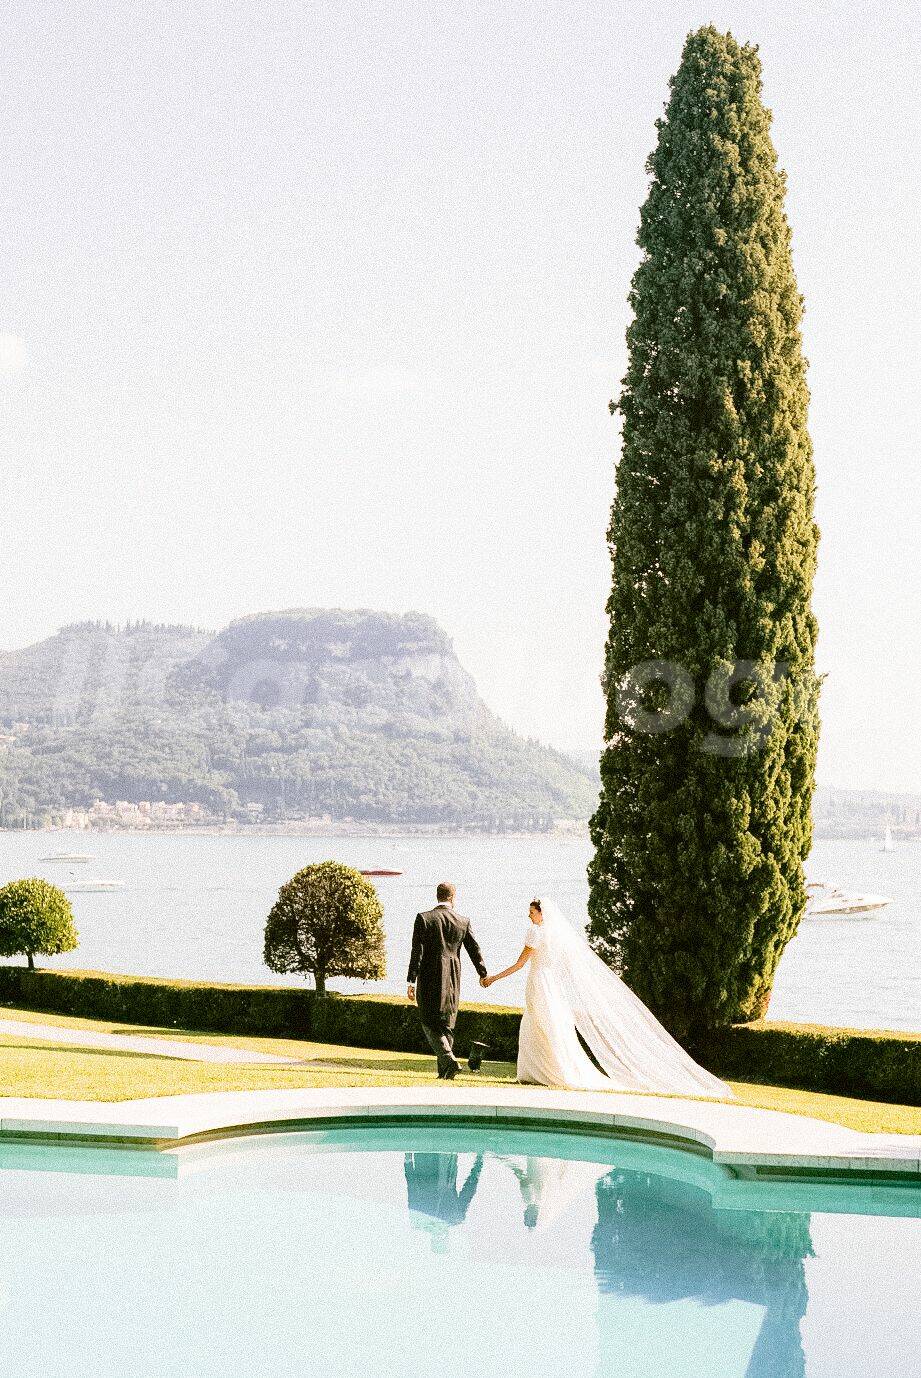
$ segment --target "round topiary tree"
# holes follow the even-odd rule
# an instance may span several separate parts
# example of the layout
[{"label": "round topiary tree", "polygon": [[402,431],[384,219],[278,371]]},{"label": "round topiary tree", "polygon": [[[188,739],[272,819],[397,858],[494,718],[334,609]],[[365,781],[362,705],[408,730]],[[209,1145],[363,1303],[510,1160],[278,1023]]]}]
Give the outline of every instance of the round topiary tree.
[{"label": "round topiary tree", "polygon": [[784,200],[785,181],[770,136],[770,115],[762,102],[758,50],[706,26],[688,37],[648,169],[652,178],[637,238],[643,254],[632,283],[627,371],[619,400],[623,436],[609,536],[613,572],[604,678],[607,708],[600,803],[592,821],[591,936],[596,948],[678,1037],[764,1015],[778,962],[805,909],[803,862],[811,846],[811,807],[818,735],[818,683],[813,669],[817,626],[810,606],[818,536],[813,517],[815,476],[807,422],[808,392],[800,329],[802,303],[795,280]]},{"label": "round topiary tree", "polygon": [[325,995],[327,977],[342,976],[368,980],[382,980],[386,970],[382,906],[373,885],[357,871],[341,863],[328,861],[306,866],[284,884],[266,922],[264,960],[269,969],[281,973],[301,972],[313,974],[318,995]]},{"label": "round topiary tree", "polygon": [[29,969],[34,969],[34,955],[52,956],[74,950],[78,942],[71,904],[62,890],[41,878],[29,878],[12,882],[0,888],[0,956],[26,955]]}]

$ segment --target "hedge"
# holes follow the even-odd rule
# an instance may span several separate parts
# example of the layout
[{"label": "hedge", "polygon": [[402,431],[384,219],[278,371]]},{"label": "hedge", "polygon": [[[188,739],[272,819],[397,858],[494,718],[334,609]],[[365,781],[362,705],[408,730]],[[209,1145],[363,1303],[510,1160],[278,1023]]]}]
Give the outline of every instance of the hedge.
[{"label": "hedge", "polygon": [[[274,986],[248,986],[120,975],[101,972],[55,972],[0,965],[0,1002],[19,1008],[93,1019],[216,1033],[310,1039],[350,1046],[412,1052],[429,1052],[415,1009],[405,998],[385,996],[349,996],[330,993],[319,999],[312,989]],[[493,1059],[515,1060],[521,1011],[492,1006],[462,1006],[457,1019],[456,1040],[459,1053],[466,1056],[473,1039],[488,1042]]]},{"label": "hedge", "polygon": [[[215,984],[94,972],[29,971],[23,966],[0,965],[0,1003],[35,1011],[202,1032],[312,1039],[319,1042],[409,1052],[428,1052],[415,1009],[397,996],[350,996],[331,994],[319,1000],[311,989],[292,987]],[[760,1022],[717,1031],[692,1051],[708,1068],[721,1077],[921,1106],[921,1035],[829,1028],[821,1026]],[[473,1038],[488,1043],[491,1058],[512,1061],[516,1058],[520,1012],[500,1006],[462,1006],[457,1021],[457,1052],[466,1056]]]},{"label": "hedge", "polygon": [[812,1025],[761,1021],[746,1025],[737,1025],[711,1034],[705,1046],[695,1049],[695,1054],[721,1077],[916,1106],[921,1105],[921,1035],[888,1031],[870,1031]]}]

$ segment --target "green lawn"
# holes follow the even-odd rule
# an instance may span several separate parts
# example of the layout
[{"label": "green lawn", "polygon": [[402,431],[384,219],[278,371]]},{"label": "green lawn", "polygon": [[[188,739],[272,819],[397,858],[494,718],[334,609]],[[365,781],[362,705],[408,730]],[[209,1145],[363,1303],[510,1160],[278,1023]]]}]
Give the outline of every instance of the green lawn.
[{"label": "green lawn", "polygon": [[[215,1090],[286,1089],[321,1086],[386,1086],[432,1084],[435,1064],[430,1056],[332,1046],[296,1040],[237,1037],[165,1028],[148,1028],[2,1008],[0,1015],[19,1021],[153,1037],[166,1037],[273,1052],[302,1060],[303,1066],[281,1067],[197,1063],[135,1053],[63,1046],[48,1041],[0,1035],[0,1096],[110,1101]],[[733,1090],[743,1104],[816,1117],[868,1132],[921,1134],[921,1107],[909,1107],[745,1082],[732,1082]],[[514,1085],[516,1072],[512,1064],[487,1062],[479,1074],[462,1073],[458,1085]]]}]

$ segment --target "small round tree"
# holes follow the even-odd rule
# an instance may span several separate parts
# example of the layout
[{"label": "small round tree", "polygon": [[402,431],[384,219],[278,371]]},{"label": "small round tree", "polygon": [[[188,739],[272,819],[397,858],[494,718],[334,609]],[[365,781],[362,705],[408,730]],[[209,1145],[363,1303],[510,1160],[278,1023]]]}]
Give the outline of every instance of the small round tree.
[{"label": "small round tree", "polygon": [[78,941],[71,904],[62,890],[41,878],[29,878],[9,883],[0,889],[0,956],[26,955],[29,969],[34,969],[34,955],[55,956],[75,949]]},{"label": "small round tree", "polygon": [[313,973],[317,994],[325,995],[327,977],[340,976],[379,981],[386,974],[382,907],[373,885],[357,871],[341,863],[329,861],[306,866],[284,884],[266,922],[264,960],[269,969],[279,973]]}]

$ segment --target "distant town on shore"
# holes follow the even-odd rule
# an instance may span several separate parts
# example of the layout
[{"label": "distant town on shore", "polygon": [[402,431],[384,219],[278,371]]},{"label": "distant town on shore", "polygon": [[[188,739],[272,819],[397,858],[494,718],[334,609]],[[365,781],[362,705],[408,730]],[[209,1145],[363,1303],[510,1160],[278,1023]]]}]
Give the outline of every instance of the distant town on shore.
[{"label": "distant town on shore", "polygon": [[[513,819],[487,828],[473,823],[469,829],[432,823],[414,823],[326,815],[295,817],[271,816],[261,805],[251,804],[231,815],[215,812],[196,802],[96,800],[88,808],[69,808],[31,825],[44,830],[119,832],[206,832],[341,836],[399,832],[408,834],[433,835],[471,831],[522,832]],[[827,839],[881,838],[888,826],[895,840],[921,839],[921,794],[819,788],[814,796],[814,836]],[[588,823],[586,818],[547,818],[541,830],[557,835],[587,836]]]}]

